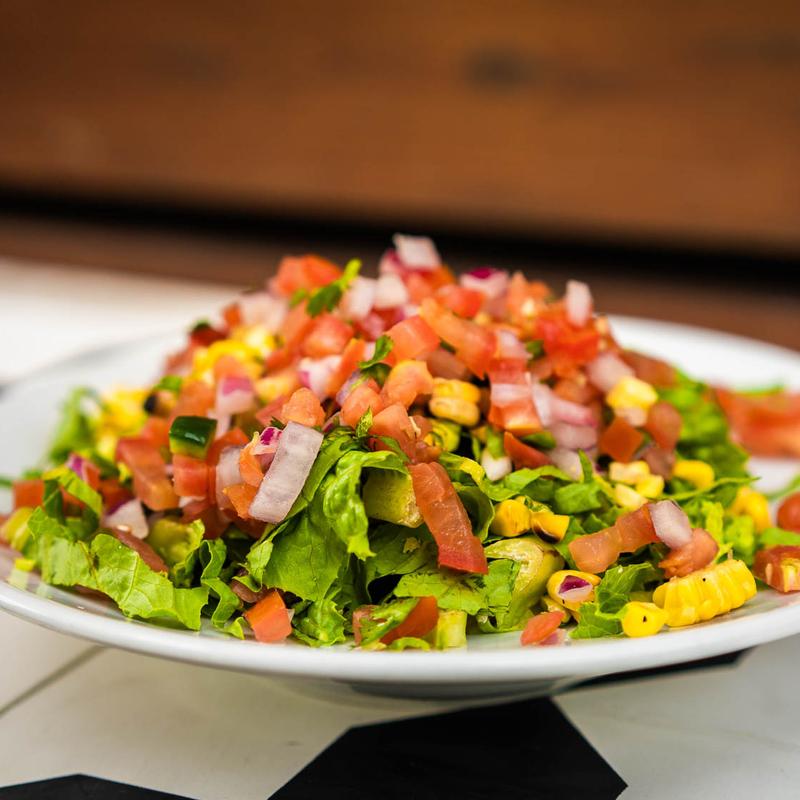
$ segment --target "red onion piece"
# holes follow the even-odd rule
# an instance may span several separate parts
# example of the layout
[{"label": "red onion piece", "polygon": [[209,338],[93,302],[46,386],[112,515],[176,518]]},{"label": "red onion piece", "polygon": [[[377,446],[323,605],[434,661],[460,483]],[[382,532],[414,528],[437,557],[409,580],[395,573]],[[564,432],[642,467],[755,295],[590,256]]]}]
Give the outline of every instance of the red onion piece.
[{"label": "red onion piece", "polygon": [[530,355],[521,341],[513,332],[507,330],[499,329],[496,333],[498,356],[504,359],[517,359],[527,362]]},{"label": "red onion piece", "polygon": [[179,498],[179,508],[183,509],[187,506],[193,503],[200,501],[205,500],[205,497],[201,496],[183,496]]},{"label": "red onion piece", "polygon": [[253,383],[249,378],[241,376],[226,376],[221,379],[217,387],[215,408],[218,417],[240,413],[250,410],[253,406],[255,401],[255,392]]},{"label": "red onion piece", "polygon": [[540,383],[534,383],[531,388],[531,392],[540,420],[545,427],[549,427],[554,421],[558,421],[581,426],[597,426],[597,420],[592,409],[574,402],[566,400],[557,395],[547,385]]},{"label": "red onion piece", "polygon": [[567,287],[565,299],[565,308],[567,317],[570,323],[578,327],[584,327],[591,318],[593,311],[593,300],[588,284],[579,281],[571,280],[567,282]]},{"label": "red onion piece", "polygon": [[412,270],[431,271],[441,266],[441,260],[438,251],[430,238],[426,237],[398,234],[393,235],[393,242],[395,246],[397,255],[402,265]]},{"label": "red onion piece", "polygon": [[480,267],[460,276],[459,281],[462,286],[482,292],[490,301],[502,296],[507,290],[510,280],[508,272],[490,267]]},{"label": "red onion piece", "polygon": [[328,396],[327,387],[331,377],[341,361],[341,355],[330,355],[318,359],[314,359],[306,357],[301,359],[298,365],[298,376],[302,385],[312,391],[318,399],[323,400]]},{"label": "red onion piece", "polygon": [[564,472],[571,478],[576,481],[580,480],[582,476],[582,467],[579,455],[575,451],[557,447],[549,451],[548,455],[554,465]]},{"label": "red onion piece", "polygon": [[384,332],[386,328],[385,320],[378,314],[373,311],[363,319],[359,321],[359,327],[370,339],[377,340]]},{"label": "red onion piece", "polygon": [[242,482],[239,464],[239,460],[242,447],[230,446],[221,451],[216,470],[215,488],[217,505],[221,508],[231,507],[230,501],[222,490]]},{"label": "red onion piece", "polygon": [[336,412],[323,424],[322,429],[323,434],[326,434],[340,425],[340,419],[339,412]]},{"label": "red onion piece", "polygon": [[692,538],[692,527],[686,514],[675,502],[668,500],[649,504],[649,511],[656,535],[663,542],[671,549],[679,548],[689,543]]},{"label": "red onion piece", "polygon": [[239,299],[239,305],[243,323],[247,325],[261,324],[271,333],[278,332],[288,312],[288,304],[285,299],[276,297],[264,291],[242,294]]},{"label": "red onion piece", "polygon": [[372,310],[376,297],[377,283],[375,279],[357,276],[352,282],[342,300],[340,308],[346,318],[356,320],[364,319]]},{"label": "red onion piece", "polygon": [[142,504],[140,500],[136,499],[132,499],[119,506],[113,513],[106,516],[103,521],[103,525],[110,528],[122,526],[130,530],[131,534],[136,538],[140,540],[146,538],[149,531]]},{"label": "red onion piece", "polygon": [[67,468],[71,470],[74,474],[82,480],[87,481],[87,460],[75,453],[71,453],[68,458],[66,464]]},{"label": "red onion piece", "polygon": [[399,275],[392,273],[388,273],[380,276],[377,281],[374,303],[374,308],[381,309],[401,307],[408,303],[409,297],[408,291],[403,281]]},{"label": "red onion piece", "polygon": [[511,459],[507,456],[496,458],[491,455],[487,448],[483,452],[481,458],[481,464],[485,471],[488,479],[492,481],[500,480],[512,471],[513,467]]},{"label": "red onion piece", "polygon": [[572,603],[576,602],[579,603],[585,601],[591,596],[593,589],[593,585],[586,580],[577,576],[567,575],[562,581],[557,591],[557,595],[562,601]]},{"label": "red onion piece", "polygon": [[537,646],[547,646],[562,645],[566,640],[567,636],[567,632],[564,628],[559,628],[546,638],[539,642]]},{"label": "red onion piece", "polygon": [[633,371],[619,356],[611,352],[604,352],[597,356],[593,361],[586,365],[586,371],[589,381],[604,393],[610,392],[623,377],[635,375]]},{"label": "red onion piece", "polygon": [[254,455],[259,456],[267,454],[274,454],[278,447],[280,437],[282,433],[281,429],[274,427],[266,427],[260,435],[258,440],[253,445],[251,451]]},{"label": "red onion piece", "polygon": [[303,487],[322,443],[323,434],[316,430],[294,422],[289,422],[282,433],[274,460],[264,477],[249,510],[251,517],[266,522],[277,523],[285,518]]},{"label": "red onion piece", "polygon": [[591,426],[575,425],[563,422],[554,422],[549,428],[550,432],[553,436],[558,447],[570,450],[586,450],[593,447],[597,444],[598,438],[597,429]]},{"label": "red onion piece", "polygon": [[359,370],[356,370],[349,376],[337,393],[335,397],[337,403],[341,406],[343,406],[345,401],[356,384],[361,379],[361,374]]},{"label": "red onion piece", "polygon": [[522,401],[527,401],[530,396],[530,387],[526,384],[498,383],[492,383],[491,386],[490,396],[491,404],[500,408],[506,407]]}]

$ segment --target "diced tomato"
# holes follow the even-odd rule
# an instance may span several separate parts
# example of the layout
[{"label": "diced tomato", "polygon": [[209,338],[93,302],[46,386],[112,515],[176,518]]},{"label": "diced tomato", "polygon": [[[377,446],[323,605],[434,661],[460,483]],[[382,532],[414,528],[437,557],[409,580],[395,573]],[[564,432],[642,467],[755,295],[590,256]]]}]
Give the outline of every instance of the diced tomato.
[{"label": "diced tomato", "polygon": [[523,646],[541,643],[558,630],[564,619],[564,612],[560,611],[551,611],[537,614],[529,619],[520,637],[520,642]]},{"label": "diced tomato", "polygon": [[353,334],[353,330],[350,325],[332,314],[323,314],[315,319],[302,343],[301,348],[304,355],[313,358],[319,358],[329,355],[337,355],[342,353]]},{"label": "diced tomato", "polygon": [[680,436],[682,424],[682,418],[679,411],[670,403],[663,401],[659,401],[650,408],[645,426],[645,430],[650,434],[657,445],[665,451],[673,451],[677,444]]},{"label": "diced tomato", "polygon": [[315,255],[310,254],[302,256],[287,256],[281,259],[276,277],[270,281],[270,289],[286,297],[291,297],[298,289],[311,290],[322,287],[341,276],[341,271],[334,263]]},{"label": "diced tomato", "polygon": [[264,472],[257,457],[252,452],[252,444],[244,447],[240,452],[239,457],[239,471],[243,482],[257,488],[261,483],[263,478]]},{"label": "diced tomato", "polygon": [[500,390],[493,391],[491,398],[492,402],[488,416],[489,421],[494,425],[515,434],[523,436],[542,430],[542,426],[532,398],[525,362],[509,359],[494,359],[489,369],[489,380],[493,387],[518,387],[519,392],[512,397],[499,396]]},{"label": "diced tomato", "polygon": [[670,550],[669,554],[657,565],[663,569],[667,578],[678,577],[683,577],[708,565],[714,560],[718,551],[718,544],[707,531],[698,528],[692,530],[692,537],[690,541],[681,547]]},{"label": "diced tomato", "polygon": [[625,350],[620,353],[621,358],[633,369],[636,377],[658,388],[670,387],[675,385],[677,374],[675,368],[666,362],[631,350]]},{"label": "diced tomato", "polygon": [[295,370],[290,366],[299,356],[299,351],[297,347],[282,346],[270,352],[264,361],[264,369],[265,373],[272,377],[277,373],[290,371],[295,375]]},{"label": "diced tomato", "polygon": [[169,446],[169,432],[170,424],[168,420],[160,417],[149,417],[140,431],[139,436],[148,440],[155,446],[159,448]]},{"label": "diced tomato", "polygon": [[340,417],[342,424],[355,428],[361,418],[369,407],[375,416],[384,409],[385,404],[379,392],[379,388],[376,382],[371,379],[357,385],[348,395],[341,410]]},{"label": "diced tomato", "polygon": [[205,498],[208,492],[209,468],[205,461],[183,455],[174,455],[172,460],[173,470],[173,481],[176,494],[180,497],[190,497]]},{"label": "diced tomato", "polygon": [[622,552],[634,552],[647,544],[658,541],[647,505],[637,510],[624,515],[618,519],[614,526],[595,533],[577,537],[568,546],[571,554],[579,570],[594,573],[600,573],[616,562]]},{"label": "diced tomato", "polygon": [[178,498],[174,491],[172,483],[166,473],[166,464],[158,449],[148,440],[137,437],[123,437],[118,441],[115,460],[124,462],[132,472],[135,494],[149,508],[156,511],[167,510],[178,506]]},{"label": "diced tomato", "polygon": [[215,342],[225,338],[225,333],[216,329],[209,325],[202,324],[195,327],[190,333],[189,339],[192,345],[199,347],[208,347]]},{"label": "diced tomato", "polygon": [[424,361],[412,360],[403,360],[396,364],[391,370],[382,388],[381,395],[387,405],[397,402],[408,408],[419,396],[432,394],[433,390],[433,379]]},{"label": "diced tomato", "polygon": [[230,377],[235,377],[250,378],[247,367],[237,358],[227,353],[220,356],[215,362],[213,367],[213,371],[215,382],[219,383],[223,378]]},{"label": "diced tomato", "polygon": [[366,344],[364,340],[354,338],[349,341],[342,354],[341,360],[329,379],[326,389],[328,395],[333,397],[357,368],[359,362],[364,360],[364,356]]},{"label": "diced tomato", "polygon": [[355,323],[358,334],[369,340],[376,340],[387,330],[387,324],[385,318],[379,313],[373,310],[366,316]]},{"label": "diced tomato", "polygon": [[221,452],[228,447],[235,446],[245,446],[250,440],[240,428],[236,427],[231,429],[212,443],[207,454],[206,461],[210,466],[217,466]]},{"label": "diced tomato", "polygon": [[542,282],[534,281],[529,282],[522,273],[518,271],[512,276],[506,297],[506,305],[512,323],[529,332],[534,320],[545,299],[552,294],[548,286]]},{"label": "diced tomato", "polygon": [[385,334],[393,341],[393,347],[390,355],[397,361],[419,358],[431,353],[439,347],[439,337],[427,323],[419,315],[414,315],[392,326]]},{"label": "diced tomato", "polygon": [[294,422],[311,427],[319,427],[324,423],[325,415],[319,400],[310,389],[303,387],[293,392],[280,411],[279,418],[285,423]]},{"label": "diced tomato", "polygon": [[439,346],[438,348],[429,353],[425,358],[428,368],[433,377],[438,377],[450,380],[450,379],[463,380],[468,381],[470,378],[470,373],[467,367],[451,352]]},{"label": "diced tomato", "polygon": [[435,297],[442,305],[460,316],[466,318],[472,318],[479,313],[483,305],[485,297],[482,292],[454,284],[449,284],[437,290]]},{"label": "diced tomato", "polygon": [[224,494],[229,498],[238,516],[246,520],[249,516],[249,509],[258,490],[258,487],[247,483],[241,483],[223,489]]},{"label": "diced tomato", "polygon": [[190,523],[198,519],[204,524],[204,539],[215,539],[221,536],[231,524],[231,520],[215,505],[211,505],[207,499],[190,502],[182,510],[181,522]]},{"label": "diced tomato", "polygon": [[431,298],[426,298],[421,305],[420,314],[440,338],[455,348],[456,355],[478,378],[483,378],[496,348],[495,333],[471,321],[462,319],[440,305]]},{"label": "diced tomato", "polygon": [[536,329],[543,342],[544,350],[551,360],[556,376],[568,377],[574,374],[577,368],[593,360],[598,354],[600,337],[593,320],[581,328],[577,328],[570,323],[561,304],[554,304],[539,314],[536,320]]},{"label": "diced tomato", "polygon": [[752,572],[755,576],[774,589],[784,593],[796,591],[800,591],[800,546],[775,546],[757,551]]},{"label": "diced tomato", "polygon": [[[314,323],[314,319],[306,311],[307,301],[303,301],[290,310],[282,324],[281,331],[285,349],[290,353],[294,352],[302,343]],[[270,357],[266,361],[266,365],[270,371],[279,367],[285,367],[292,359],[278,365]]]},{"label": "diced tomato", "polygon": [[[393,403],[375,414],[370,432],[374,436],[388,437],[395,440],[404,453],[411,459],[415,459],[417,448],[417,431],[404,406],[399,403]],[[385,449],[386,445],[378,441],[376,448]]]},{"label": "diced tomato", "polygon": [[238,302],[234,302],[225,307],[222,311],[222,316],[228,329],[231,330],[241,325],[242,321],[241,308]]},{"label": "diced tomato", "polygon": [[440,287],[455,283],[455,278],[450,270],[443,265],[432,271],[407,271],[404,275],[404,281],[408,290],[411,302],[418,304],[427,298],[431,297]]},{"label": "diced tomato", "polygon": [[557,382],[553,388],[554,393],[564,399],[582,405],[588,405],[598,398],[599,393],[594,385],[585,380],[581,381],[574,378],[569,379],[563,378]]},{"label": "diced tomato", "polygon": [[418,509],[438,546],[438,565],[461,571],[483,574],[488,574],[488,564],[481,543],[473,534],[469,517],[444,468],[437,462],[410,465],[409,469]]},{"label": "diced tomato", "polygon": [[432,596],[425,596],[420,598],[405,620],[382,637],[381,642],[388,645],[400,638],[409,637],[423,638],[436,627],[438,620],[438,608],[436,598]]},{"label": "diced tomato", "polygon": [[510,433],[506,431],[503,437],[503,443],[506,454],[510,457],[516,469],[523,468],[537,468],[551,463],[549,457],[540,451],[522,442]]},{"label": "diced tomato", "polygon": [[146,565],[155,572],[164,573],[168,573],[168,568],[165,562],[147,542],[139,539],[135,536],[125,527],[112,527],[110,530],[114,537],[124,545],[138,553]]},{"label": "diced tomato", "polygon": [[257,640],[266,643],[274,643],[284,641],[291,633],[291,622],[289,613],[278,590],[272,588],[265,597],[243,614],[251,627]]},{"label": "diced tomato", "polygon": [[747,450],[756,455],[800,457],[800,393],[777,392],[757,395],[746,395],[719,389],[717,393],[717,398],[728,418],[736,438]]},{"label": "diced tomato", "polygon": [[102,496],[104,508],[107,512],[115,509],[119,506],[128,501],[134,498],[130,490],[123,486],[117,478],[109,477],[110,478],[101,479],[98,486],[98,490]]},{"label": "diced tomato", "polygon": [[14,482],[12,487],[14,510],[23,507],[36,507],[42,504],[44,497],[44,481],[41,479],[29,479]]},{"label": "diced tomato", "polygon": [[642,433],[621,417],[615,417],[611,424],[603,431],[599,438],[598,445],[600,452],[608,455],[614,460],[620,462],[630,462],[643,443],[645,438]]},{"label": "diced tomato", "polygon": [[800,533],[800,491],[787,497],[780,505],[777,514],[777,523],[779,527],[783,529]]},{"label": "diced tomato", "polygon": [[203,381],[195,380],[187,380],[183,382],[179,397],[170,417],[169,424],[178,416],[205,416],[215,403],[215,393],[213,388]]}]

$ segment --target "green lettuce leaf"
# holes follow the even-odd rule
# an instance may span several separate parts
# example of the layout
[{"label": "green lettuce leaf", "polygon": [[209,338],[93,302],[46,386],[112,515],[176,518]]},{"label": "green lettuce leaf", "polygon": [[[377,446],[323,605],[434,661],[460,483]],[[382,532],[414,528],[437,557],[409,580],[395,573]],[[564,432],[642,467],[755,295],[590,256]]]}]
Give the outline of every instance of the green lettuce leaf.
[{"label": "green lettuce leaf", "polygon": [[217,598],[217,602],[211,613],[211,622],[217,628],[238,638],[243,638],[243,632],[241,624],[230,624],[230,619],[242,606],[241,600],[232,590],[222,576],[227,554],[227,548],[225,543],[221,538],[212,540],[204,540],[199,550],[199,557],[202,568],[200,581],[202,587],[208,589],[210,596]]},{"label": "green lettuce leaf", "polygon": [[71,452],[79,452],[94,447],[94,432],[93,413],[86,408],[92,402],[97,406],[97,395],[93,390],[85,387],[80,387],[73,390],[62,405],[61,416],[51,441],[48,458],[51,463],[60,464],[64,462]]},{"label": "green lettuce leaf", "polygon": [[758,538],[758,544],[759,548],[764,548],[776,546],[800,546],[800,533],[786,530],[776,527],[764,529]]},{"label": "green lettuce leaf", "polygon": [[361,639],[361,647],[367,647],[376,643],[386,634],[402,623],[416,606],[419,598],[410,597],[391,602],[371,609],[370,613],[362,618],[360,623]]},{"label": "green lettuce leaf", "polygon": [[[641,589],[647,583],[663,579],[663,573],[648,562],[626,565],[617,565],[609,568],[604,574],[602,579],[595,592],[597,608],[602,612],[612,614],[621,610],[630,599],[632,593]],[[580,611],[583,619],[583,604]]]},{"label": "green lettuce leaf", "polygon": [[307,644],[317,647],[334,645],[345,640],[345,627],[346,619],[331,599],[311,603],[301,611],[296,611],[292,621],[294,636]]},{"label": "green lettuce leaf", "polygon": [[364,563],[366,585],[379,578],[391,575],[402,576],[416,571],[436,558],[436,548],[427,527],[423,525],[415,529],[389,523],[377,527],[371,535],[372,545],[376,554]]},{"label": "green lettuce leaf", "polygon": [[601,611],[596,603],[583,603],[580,607],[580,620],[577,626],[569,635],[574,639],[610,637],[622,635],[622,625],[618,614]]},{"label": "green lettuce leaf", "polygon": [[395,589],[395,596],[417,598],[425,596],[434,596],[440,609],[462,610],[471,615],[477,614],[480,609],[486,607],[486,595],[482,584],[478,577],[462,575],[454,572],[447,572],[431,569],[403,575]]}]

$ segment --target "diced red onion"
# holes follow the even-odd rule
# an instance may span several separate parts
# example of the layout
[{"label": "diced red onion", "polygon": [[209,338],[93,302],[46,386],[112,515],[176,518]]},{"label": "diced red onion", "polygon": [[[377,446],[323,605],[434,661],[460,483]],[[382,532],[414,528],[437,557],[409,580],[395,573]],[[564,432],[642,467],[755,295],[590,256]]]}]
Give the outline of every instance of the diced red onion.
[{"label": "diced red onion", "polygon": [[276,452],[282,432],[279,428],[270,426],[265,428],[261,433],[257,441],[252,445],[251,452],[257,456],[263,455],[268,453],[273,454]]},{"label": "diced red onion", "polygon": [[670,500],[665,500],[649,504],[649,512],[657,537],[671,549],[678,548],[689,543],[692,538],[692,528],[686,513],[674,502]]},{"label": "diced red onion", "polygon": [[565,308],[567,317],[570,323],[578,327],[584,327],[592,316],[593,310],[593,300],[589,286],[585,283],[579,281],[569,280],[567,286],[565,300]]},{"label": "diced red onion", "polygon": [[140,500],[136,499],[132,499],[122,504],[112,513],[106,516],[103,521],[104,526],[112,528],[124,526],[128,528],[133,536],[140,540],[146,538],[149,531],[142,504]]},{"label": "diced red onion", "polygon": [[401,307],[408,303],[409,297],[408,291],[402,279],[399,275],[392,273],[387,273],[380,276],[377,281],[374,303],[374,308],[381,309]]},{"label": "diced red onion", "polygon": [[530,387],[526,384],[492,383],[490,395],[491,404],[501,408],[509,406],[522,401],[527,401],[530,396]]},{"label": "diced red onion", "polygon": [[239,464],[239,460],[242,447],[232,446],[222,449],[216,469],[215,489],[217,505],[221,508],[231,507],[230,501],[224,493],[224,489],[242,482]]},{"label": "diced red onion", "polygon": [[339,412],[336,412],[323,424],[322,429],[323,434],[327,434],[332,430],[340,425],[340,419]]},{"label": "diced red onion", "polygon": [[386,328],[385,320],[379,315],[373,311],[362,320],[359,321],[359,326],[366,336],[373,340],[377,340],[384,332]]},{"label": "diced red onion", "polygon": [[218,415],[230,415],[248,411],[253,407],[255,400],[255,391],[253,383],[249,378],[241,376],[226,376],[221,379],[217,387],[215,409]]},{"label": "diced red onion", "polygon": [[547,385],[540,383],[533,383],[531,390],[533,400],[540,420],[546,428],[554,421],[559,421],[575,425],[597,426],[597,420],[593,411],[587,407],[564,399],[557,395]]},{"label": "diced red onion", "polygon": [[68,458],[66,465],[74,474],[82,480],[86,481],[87,478],[86,469],[87,460],[77,454],[71,453]]},{"label": "diced red onion", "polygon": [[645,409],[638,407],[633,407],[629,408],[621,408],[615,409],[615,415],[623,419],[634,427],[640,427],[644,426],[647,420],[647,412]]},{"label": "diced red onion", "polygon": [[508,272],[490,267],[480,267],[460,276],[459,280],[461,285],[466,288],[481,291],[490,301],[500,297],[506,292],[510,279]]},{"label": "diced red onion", "polygon": [[266,522],[277,523],[285,518],[303,487],[322,443],[323,434],[315,429],[290,421],[283,430],[275,457],[269,469],[264,476],[249,510],[251,517]]},{"label": "diced red onion", "polygon": [[399,260],[406,267],[413,270],[432,271],[441,266],[441,260],[438,252],[432,240],[427,237],[405,235],[397,233],[393,236],[393,240]]},{"label": "diced red onion", "polygon": [[371,311],[376,299],[377,283],[375,279],[357,276],[352,282],[342,300],[340,307],[345,317],[355,320],[364,319]]},{"label": "diced red onion", "polygon": [[360,371],[356,370],[348,377],[335,396],[336,402],[341,406],[343,406],[347,398],[354,387],[361,377]]},{"label": "diced red onion", "polygon": [[380,276],[392,274],[402,277],[409,272],[404,266],[395,250],[391,248],[384,252],[379,263],[378,270]]},{"label": "diced red onion", "polygon": [[567,636],[567,632],[564,628],[559,628],[546,638],[539,642],[537,646],[547,646],[562,645],[566,640]]},{"label": "diced red onion", "polygon": [[588,599],[591,595],[593,591],[593,585],[588,581],[575,575],[568,575],[562,581],[557,591],[557,595],[562,601],[570,603],[579,603]]},{"label": "diced red onion", "polygon": [[179,508],[182,509],[191,504],[206,499],[202,496],[184,496],[179,498]]},{"label": "diced red onion", "polygon": [[219,439],[227,433],[230,427],[232,416],[231,414],[220,413],[212,410],[206,415],[210,418],[215,419],[217,423],[214,436],[215,439]]},{"label": "diced red onion", "polygon": [[327,389],[329,380],[341,361],[341,355],[331,355],[316,359],[306,357],[301,359],[298,365],[298,376],[301,383],[304,387],[309,388],[321,401],[328,396]]},{"label": "diced red onion", "polygon": [[632,376],[634,372],[619,356],[611,352],[604,352],[597,356],[593,361],[586,365],[586,371],[589,381],[604,393],[610,392],[624,376]]},{"label": "diced red onion", "polygon": [[496,458],[492,456],[487,448],[483,452],[481,458],[481,463],[486,473],[487,478],[492,481],[500,480],[512,471],[513,467],[511,459],[507,456]]},{"label": "diced red onion", "polygon": [[499,329],[496,333],[498,356],[504,359],[516,359],[527,362],[530,355],[521,341],[513,332],[507,330]]},{"label": "diced red onion", "polygon": [[549,431],[553,436],[558,447],[570,450],[586,450],[596,445],[598,440],[597,429],[591,426],[578,425],[562,422],[554,422],[549,427]]},{"label": "diced red onion", "polygon": [[242,294],[239,299],[239,305],[243,323],[246,325],[261,324],[271,333],[278,332],[288,312],[288,304],[286,300],[272,295],[265,291]]},{"label": "diced red onion", "polygon": [[575,481],[580,480],[582,476],[582,467],[579,455],[575,451],[557,447],[549,451],[548,454],[553,464]]}]

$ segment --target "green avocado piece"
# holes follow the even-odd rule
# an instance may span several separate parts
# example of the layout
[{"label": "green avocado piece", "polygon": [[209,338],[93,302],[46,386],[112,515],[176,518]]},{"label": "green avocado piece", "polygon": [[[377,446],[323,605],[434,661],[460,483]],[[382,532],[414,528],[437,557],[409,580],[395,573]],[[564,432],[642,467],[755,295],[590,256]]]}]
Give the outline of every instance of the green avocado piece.
[{"label": "green avocado piece", "polygon": [[410,474],[387,470],[376,469],[371,471],[362,491],[365,510],[369,518],[381,520],[412,528],[418,527],[423,521],[416,503]]}]

